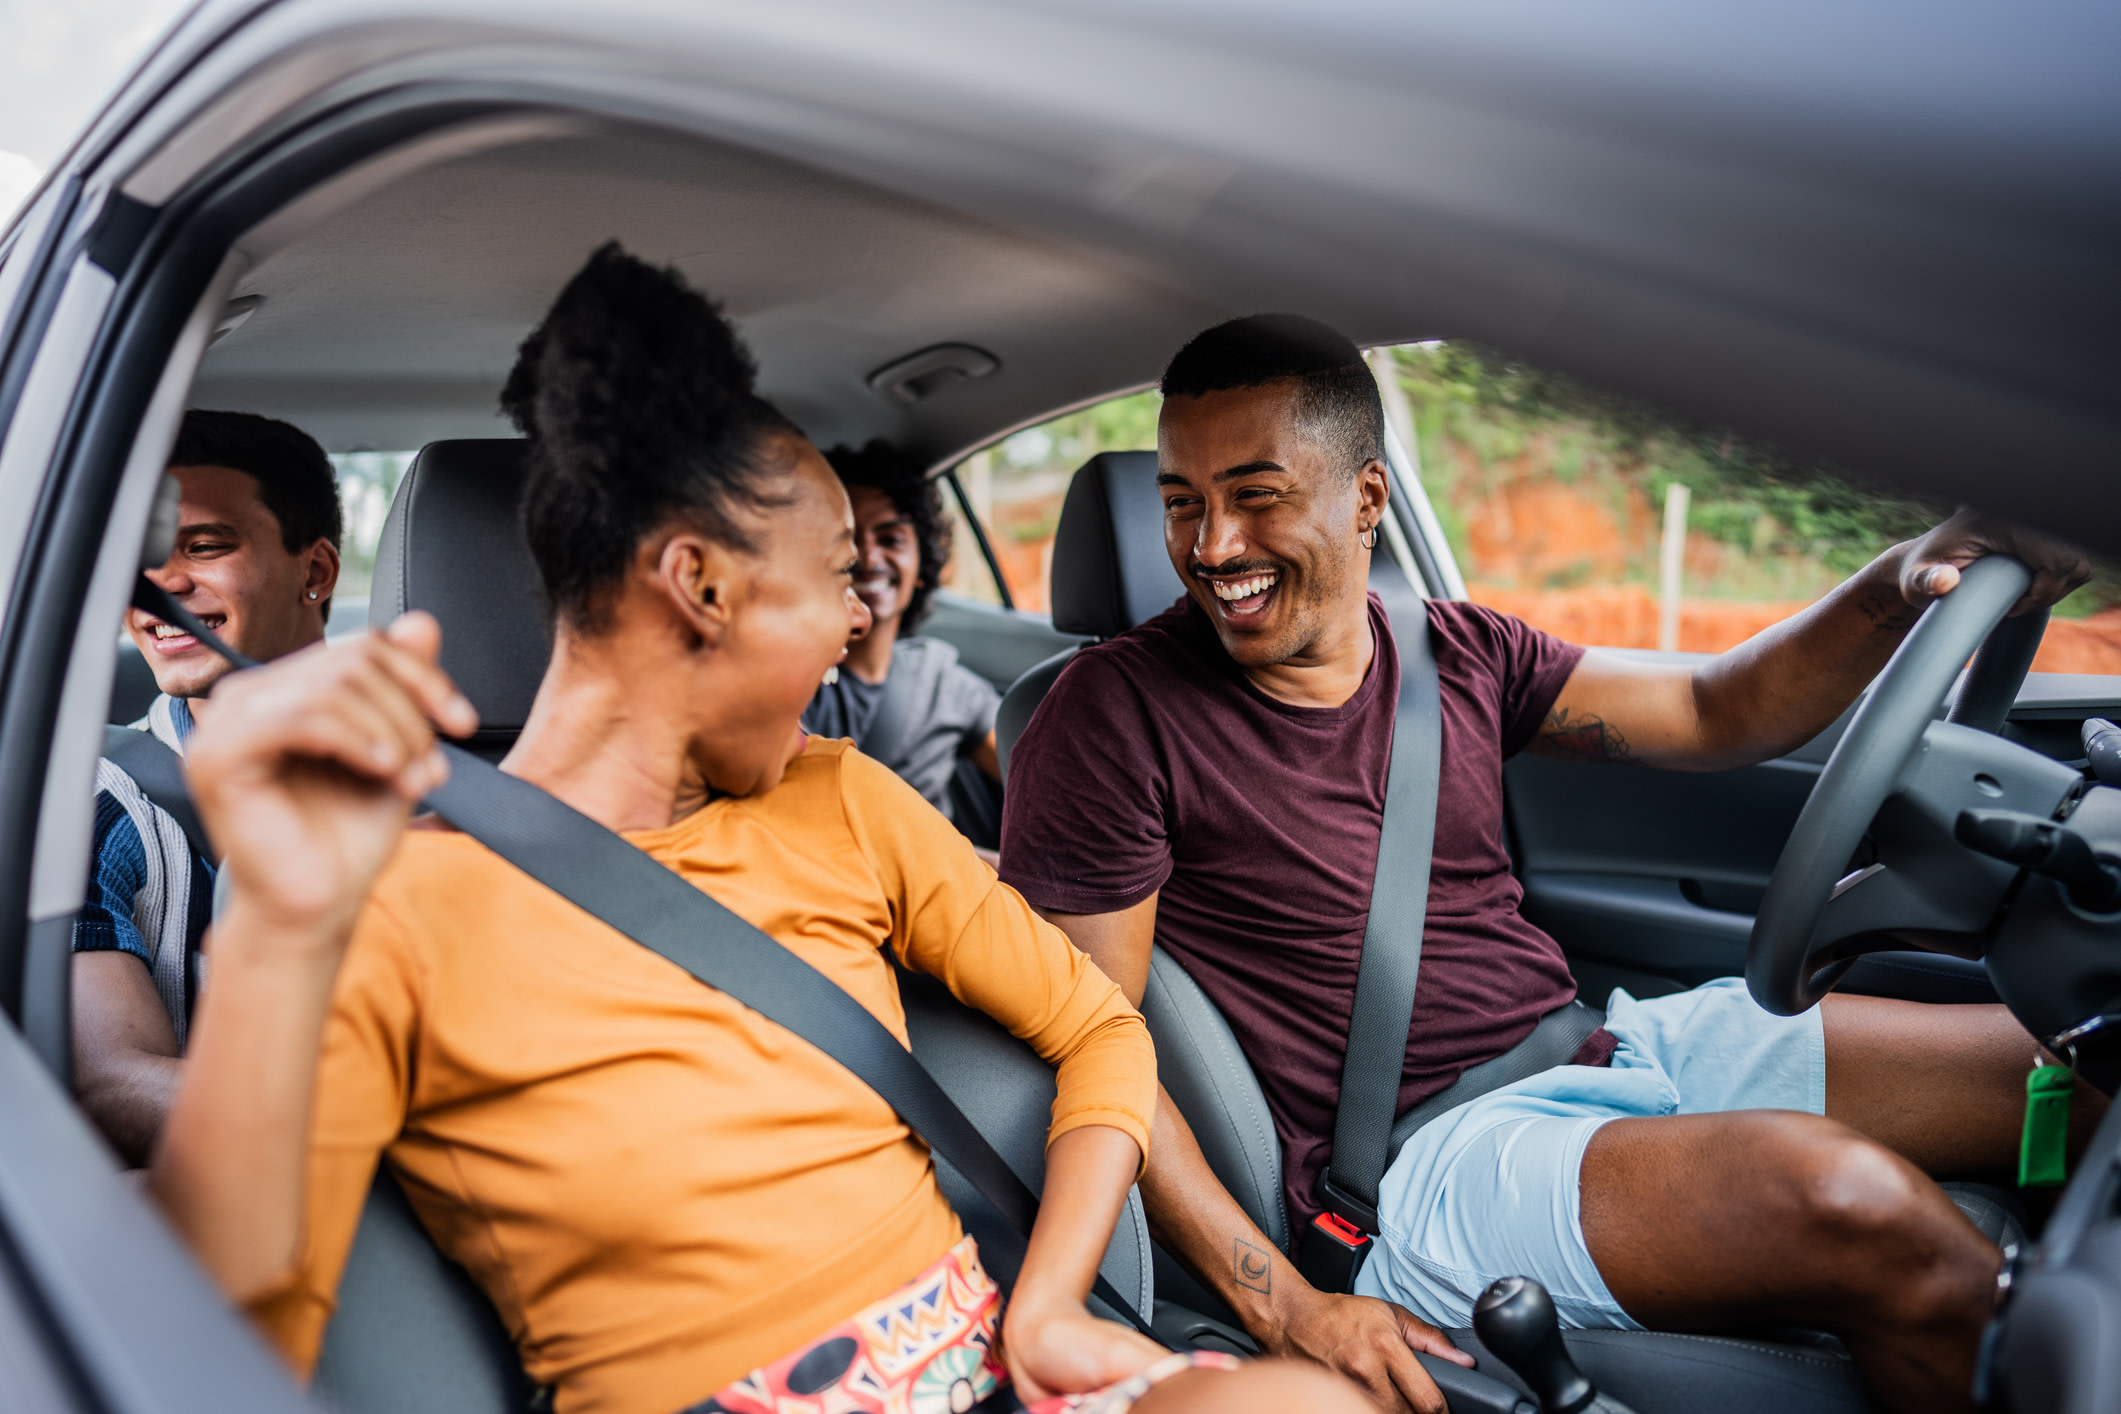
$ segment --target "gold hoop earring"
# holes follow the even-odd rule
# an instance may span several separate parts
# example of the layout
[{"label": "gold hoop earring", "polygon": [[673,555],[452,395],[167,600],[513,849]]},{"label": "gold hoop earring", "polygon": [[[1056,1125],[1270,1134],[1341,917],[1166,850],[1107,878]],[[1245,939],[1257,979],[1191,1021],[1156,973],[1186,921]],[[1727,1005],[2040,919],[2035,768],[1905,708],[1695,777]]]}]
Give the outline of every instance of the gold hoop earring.
[{"label": "gold hoop earring", "polygon": [[1364,548],[1371,549],[1375,548],[1378,531],[1373,527],[1359,534],[1359,541]]}]

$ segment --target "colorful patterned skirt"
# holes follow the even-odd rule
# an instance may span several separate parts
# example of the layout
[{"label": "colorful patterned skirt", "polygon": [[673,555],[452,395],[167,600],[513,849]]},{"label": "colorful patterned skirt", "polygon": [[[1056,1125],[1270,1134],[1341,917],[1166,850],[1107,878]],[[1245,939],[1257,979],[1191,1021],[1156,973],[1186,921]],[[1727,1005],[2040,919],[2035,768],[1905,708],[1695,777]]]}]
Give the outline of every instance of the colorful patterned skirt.
[{"label": "colorful patterned skirt", "polygon": [[1235,1369],[1238,1360],[1222,1353],[1200,1352],[1173,1354],[1136,1375],[1104,1389],[1021,1405],[1008,1390],[1010,1377],[994,1346],[1002,1305],[1001,1292],[982,1267],[973,1237],[967,1236],[908,1284],[775,1362],[755,1370],[687,1410],[684,1414],[971,1414],[1023,1409],[1029,1414],[1124,1414],[1144,1392],[1163,1380],[1192,1368]]}]

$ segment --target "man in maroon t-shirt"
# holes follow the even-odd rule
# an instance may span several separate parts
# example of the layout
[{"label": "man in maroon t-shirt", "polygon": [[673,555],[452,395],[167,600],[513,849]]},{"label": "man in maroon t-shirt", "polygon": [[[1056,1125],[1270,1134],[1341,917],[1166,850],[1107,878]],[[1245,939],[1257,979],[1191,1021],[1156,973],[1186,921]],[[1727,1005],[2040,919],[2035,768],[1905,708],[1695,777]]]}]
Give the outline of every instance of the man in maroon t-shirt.
[{"label": "man in maroon t-shirt", "polygon": [[[1158,1234],[1272,1352],[1321,1359],[1358,1379],[1385,1408],[1443,1408],[1409,1348],[1456,1354],[1429,1320],[1458,1326],[1487,1280],[1522,1273],[1549,1283],[1567,1324],[1707,1330],[1745,1322],[1800,1322],[1836,1331],[1895,1408],[1967,1407],[1975,1341],[1989,1314],[2000,1255],[1921,1170],[2005,1169],[2015,1151],[2029,1038],[2003,1008],[1939,1008],[1836,995],[1802,1018],[1771,1018],[1732,981],[1638,1004],[1617,994],[1607,1034],[1540,1082],[1474,1101],[1427,1125],[1400,1150],[1380,1197],[1381,1237],[1355,1296],[1313,1290],[1221,1186],[1166,1096],[1143,1189]],[[1265,315],[1210,329],[1176,355],[1164,377],[1158,468],[1168,549],[1188,595],[1159,617],[1075,656],[1013,750],[1001,874],[1140,1001],[1153,941],[1177,958],[1230,1019],[1274,1111],[1293,1219],[1308,1221],[1330,1142],[1378,847],[1400,664],[1387,617],[1367,589],[1369,560],[1388,495],[1379,393],[1353,344],[1313,320]],[[1540,1016],[1571,1002],[1575,988],[1558,945],[1523,918],[1503,834],[1502,762],[1515,751],[1686,769],[1725,769],[1782,755],[1827,727],[1883,665],[1925,603],[1957,585],[1958,568],[1994,550],[2018,555],[2036,571],[2029,603],[2053,603],[2089,573],[2070,549],[1965,515],[1887,553],[1816,605],[1697,670],[1642,665],[1567,645],[1508,616],[1454,601],[1427,606],[1442,706],[1442,770],[1421,970],[1398,1098],[1401,1113],[1525,1038]],[[1945,1055],[1964,1084],[1933,1084]]]}]

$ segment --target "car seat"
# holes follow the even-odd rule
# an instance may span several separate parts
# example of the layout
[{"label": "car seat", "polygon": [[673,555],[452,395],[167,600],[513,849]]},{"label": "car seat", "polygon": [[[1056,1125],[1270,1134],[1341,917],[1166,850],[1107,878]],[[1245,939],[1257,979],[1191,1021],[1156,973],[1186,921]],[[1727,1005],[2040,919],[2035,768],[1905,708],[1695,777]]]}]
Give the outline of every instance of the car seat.
[{"label": "car seat", "polygon": [[[435,442],[420,453],[399,486],[384,527],[375,568],[371,623],[385,624],[409,608],[433,612],[443,627],[442,663],[480,712],[481,727],[472,745],[491,759],[504,754],[525,722],[551,652],[542,589],[516,518],[524,443],[511,440]],[[368,1198],[318,1362],[316,1388],[342,1414],[523,1414],[533,1393],[496,1311],[463,1271],[436,1251],[385,1164]],[[913,1051],[1034,1192],[1042,1186],[1046,1125],[1056,1085],[1050,1067],[996,1022],[963,1006],[932,978],[900,973]],[[1101,1271],[1142,1312],[1155,1306],[1148,1231],[1138,1194],[1131,1194]],[[1000,1281],[1013,1281],[1017,1249],[997,1215],[947,1165],[938,1162],[938,1180]]]},{"label": "car seat", "polygon": [[[1714,1405],[1724,1414],[1805,1414],[1876,1409],[1841,1345],[1831,1337],[1793,1332],[1788,1339],[1758,1340],[1648,1332],[1586,1331],[1566,1335],[1568,1348],[1594,1382],[1643,1414],[1683,1414]],[[1285,1251],[1292,1237],[1282,1195],[1280,1147],[1260,1085],[1226,1020],[1176,961],[1157,948],[1141,1007],[1156,1042],[1160,1079],[1199,1140],[1209,1165],[1251,1219]],[[1165,550],[1153,452],[1102,453],[1081,467],[1066,494],[1052,557],[1051,597],[1055,628],[1100,640],[1117,634],[1168,608],[1184,590]],[[1072,648],[1029,669],[1006,693],[997,718],[998,747],[1005,771],[1013,744],[1076,649]],[[1972,1221],[2000,1245],[2023,1240],[2014,1199],[1983,1184],[1946,1184],[1946,1189]],[[1188,1307],[1231,1321],[1234,1316],[1160,1248],[1155,1252],[1157,1289]],[[1372,585],[1404,592],[1407,580],[1387,555],[1372,557]],[[1480,1357],[1480,1370],[1524,1389],[1466,1330],[1452,1336]]]}]

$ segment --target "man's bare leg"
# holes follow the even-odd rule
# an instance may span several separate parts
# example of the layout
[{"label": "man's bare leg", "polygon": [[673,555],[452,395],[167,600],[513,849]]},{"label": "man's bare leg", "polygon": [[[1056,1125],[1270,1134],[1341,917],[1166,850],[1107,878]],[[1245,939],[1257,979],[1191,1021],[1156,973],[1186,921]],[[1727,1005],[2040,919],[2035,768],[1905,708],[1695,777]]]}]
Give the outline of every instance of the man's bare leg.
[{"label": "man's bare leg", "polygon": [[[1933,1177],[1983,1179],[2008,1183],[2014,1175],[2025,1106],[2025,1077],[2032,1067],[2036,1043],[2004,1006],[1941,1006],[1889,999],[1836,995],[1822,1002],[1827,1058],[1826,1113],[1894,1150]],[[2080,1154],[2107,1108],[2107,1099],[2080,1081],[2071,1105],[2071,1153]]]},{"label": "man's bare leg", "polygon": [[[1937,1006],[1889,999],[1831,996],[1821,1005],[1827,1057],[1826,1118],[1766,1111],[1615,1122],[1602,1128],[1586,1152],[1581,1188],[1585,1242],[1616,1300],[1646,1326],[1682,1330],[1729,1330],[1785,1323],[1819,1326],[1841,1334],[1883,1398],[1898,1408],[1967,1407],[1975,1344],[1991,1310],[2000,1255],[1923,1176],[2006,1179],[2014,1166],[2035,1042],[2002,1006]],[[2106,1099],[2081,1084],[2072,1111],[2072,1149],[2080,1152],[2106,1108]]]},{"label": "man's bare leg", "polygon": [[1600,1128],[1585,1151],[1581,1180],[1582,1225],[1587,1248],[1614,1298],[1633,1317],[1651,1328],[1686,1331],[1739,1331],[1790,1324],[1824,1328],[1842,1337],[1875,1390],[1892,1409],[1907,1411],[1972,1410],[1971,1385],[1977,1337],[1992,1312],[2001,1254],[1911,1162],[1836,1120],[1788,1111],[1743,1111],[1721,1114],[1616,1120]]}]

